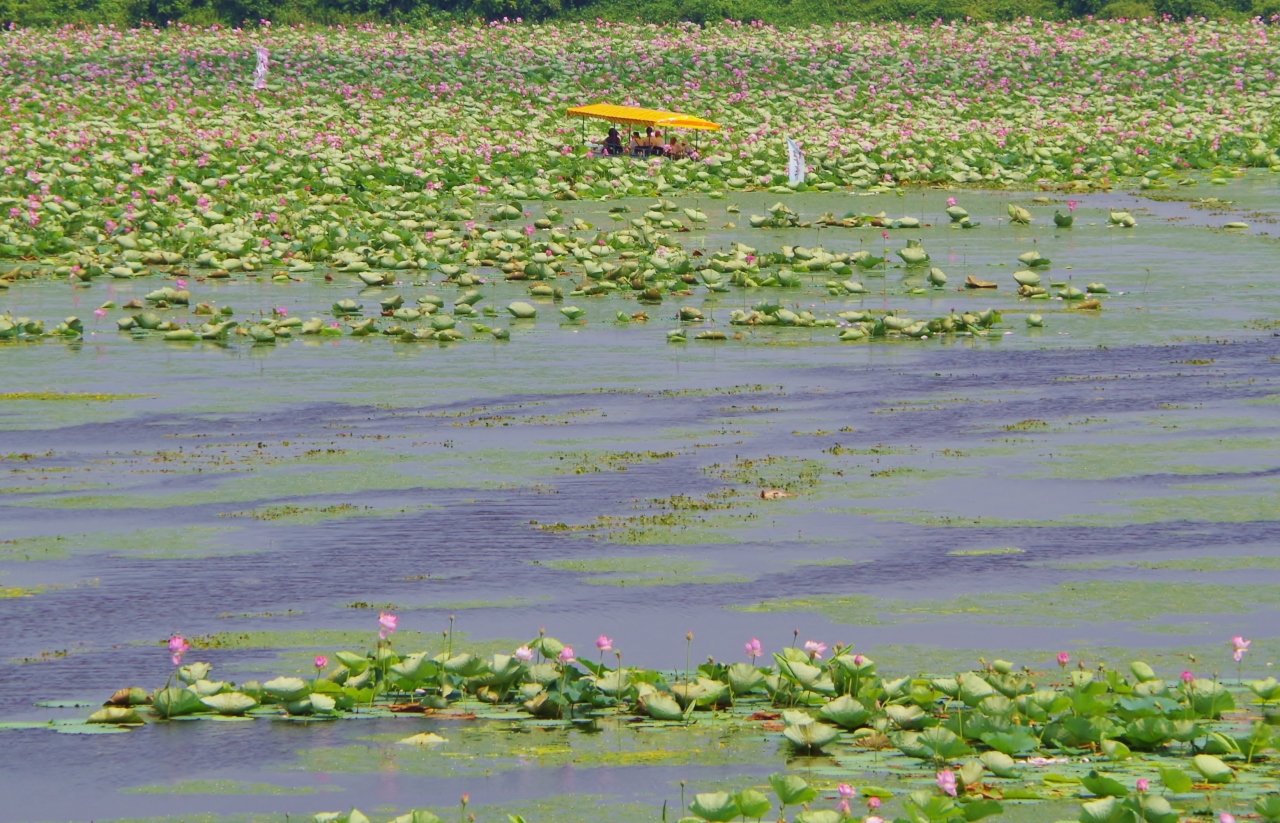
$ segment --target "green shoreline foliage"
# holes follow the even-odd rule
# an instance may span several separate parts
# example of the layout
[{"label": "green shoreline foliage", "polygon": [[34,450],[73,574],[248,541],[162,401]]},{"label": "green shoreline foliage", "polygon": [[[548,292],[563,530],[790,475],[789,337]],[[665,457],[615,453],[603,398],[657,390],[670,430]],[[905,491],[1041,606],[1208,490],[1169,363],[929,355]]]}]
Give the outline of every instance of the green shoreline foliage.
[{"label": "green shoreline foliage", "polygon": [[539,21],[558,19],[594,19],[656,23],[690,22],[706,24],[722,21],[759,21],[774,25],[804,25],[870,21],[922,21],[945,20],[1006,21],[1029,17],[1050,20],[1091,17],[1113,19],[1174,18],[1244,19],[1256,16],[1266,19],[1280,10],[1278,0],[1022,0],[871,0],[865,3],[843,0],[289,0],[13,0],[0,0],[0,20],[26,25],[107,24],[122,25],[184,23],[199,25],[250,25],[265,21],[287,25],[310,23],[331,25],[377,22],[420,25],[443,19],[505,18]]}]

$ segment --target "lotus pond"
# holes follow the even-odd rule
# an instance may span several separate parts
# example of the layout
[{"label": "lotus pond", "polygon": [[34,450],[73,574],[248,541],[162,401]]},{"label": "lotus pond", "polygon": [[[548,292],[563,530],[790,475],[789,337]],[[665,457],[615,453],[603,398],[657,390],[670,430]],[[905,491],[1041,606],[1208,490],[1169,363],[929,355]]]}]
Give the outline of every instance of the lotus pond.
[{"label": "lotus pond", "polygon": [[[131,820],[508,821],[791,819],[1115,821],[1280,817],[1280,690],[1274,678],[1280,598],[1276,250],[1272,51],[1263,26],[1203,23],[818,28],[814,29],[488,26],[450,30],[14,31],[3,35],[9,110],[0,234],[0,683],[0,821]],[[560,113],[625,79],[637,103],[667,105],[724,122],[697,161],[591,160]],[[786,186],[782,137],[805,144],[812,174]],[[267,89],[249,91],[254,45],[273,53]]]}]

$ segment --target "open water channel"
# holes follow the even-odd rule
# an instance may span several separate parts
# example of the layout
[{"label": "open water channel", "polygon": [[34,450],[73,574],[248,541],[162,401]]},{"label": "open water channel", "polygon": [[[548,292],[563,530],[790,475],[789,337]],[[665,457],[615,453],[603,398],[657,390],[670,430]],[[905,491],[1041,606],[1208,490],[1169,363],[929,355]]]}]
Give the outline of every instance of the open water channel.
[{"label": "open water channel", "polygon": [[[399,649],[440,648],[451,616],[464,644],[505,651],[545,631],[584,651],[603,632],[632,664],[673,668],[683,663],[687,630],[695,658],[737,659],[752,635],[770,650],[809,638],[850,643],[892,672],[944,671],[996,653],[1042,668],[1059,649],[1090,660],[1121,659],[1134,648],[1171,670],[1193,657],[1232,669],[1223,641],[1234,633],[1256,638],[1247,666],[1262,676],[1280,651],[1274,627],[1280,624],[1280,289],[1275,178],[1264,175],[1164,193],[1172,202],[1118,194],[1080,196],[1073,229],[1058,230],[1033,194],[961,194],[980,229],[955,230],[941,213],[946,192],[791,197],[786,203],[808,220],[825,211],[917,215],[931,226],[881,237],[878,229],[730,229],[777,198],[744,193],[739,215],[703,199],[710,227],[681,237],[685,248],[821,246],[831,252],[894,249],[917,237],[949,278],[947,289],[908,295],[921,273],[894,267],[863,279],[871,294],[830,297],[817,273],[800,290],[706,291],[643,308],[619,296],[578,298],[586,323],[565,323],[549,298],[503,342],[483,336],[447,346],[348,337],[221,345],[138,341],[89,319],[84,340],[0,346],[0,722],[83,716],[121,685],[161,686],[170,669],[163,642],[175,631],[198,640],[190,658],[211,661],[218,677],[240,680],[308,671],[313,654],[372,645],[379,609],[400,614]],[[344,723],[168,723],[102,736],[0,727],[0,822],[260,814],[451,805],[461,793],[547,820],[590,815],[599,800],[653,810],[679,801],[680,783],[769,774],[784,762],[775,745],[690,731],[685,756],[650,762],[624,755],[640,744],[623,729],[514,745],[428,719]],[[768,295],[824,315],[858,307],[924,318],[995,307],[1005,319],[986,336],[838,343],[835,328],[730,327],[727,313]],[[244,315],[279,306],[300,317],[322,316],[341,297],[377,304],[349,275],[316,276],[282,286],[266,278],[192,282],[193,300],[214,300]],[[151,281],[75,289],[53,278],[21,282],[0,295],[0,309],[52,323],[159,287]],[[1045,281],[1107,284],[1101,312],[1015,296],[1016,255],[1034,248],[1053,261]],[[396,756],[391,744],[423,727],[470,744],[474,757]],[[666,343],[678,305],[697,306],[730,340]],[[482,289],[493,306],[527,298],[526,286],[495,278]],[[603,204],[564,204],[565,213],[609,227]],[[1032,209],[1031,226],[1009,226],[1008,202]],[[1108,209],[1129,209],[1136,228],[1107,227]],[[437,274],[434,284],[381,290],[450,295]],[[999,282],[996,291],[958,288],[967,275]],[[615,313],[644,309],[650,321],[617,324]],[[133,396],[68,400],[68,391]],[[762,489],[788,490],[786,499],[761,500]]]}]

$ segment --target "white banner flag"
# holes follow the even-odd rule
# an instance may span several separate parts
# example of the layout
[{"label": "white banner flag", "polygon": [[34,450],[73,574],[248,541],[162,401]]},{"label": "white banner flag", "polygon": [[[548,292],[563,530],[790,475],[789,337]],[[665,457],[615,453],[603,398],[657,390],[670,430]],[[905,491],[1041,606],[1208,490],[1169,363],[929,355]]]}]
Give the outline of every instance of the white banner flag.
[{"label": "white banner flag", "polygon": [[257,57],[257,64],[254,73],[254,90],[261,90],[266,88],[266,79],[269,62],[269,53],[267,49],[263,47],[258,47],[256,51]]},{"label": "white banner flag", "polygon": [[797,144],[790,138],[786,138],[788,158],[788,175],[790,184],[795,185],[804,182],[807,172],[803,153]]}]

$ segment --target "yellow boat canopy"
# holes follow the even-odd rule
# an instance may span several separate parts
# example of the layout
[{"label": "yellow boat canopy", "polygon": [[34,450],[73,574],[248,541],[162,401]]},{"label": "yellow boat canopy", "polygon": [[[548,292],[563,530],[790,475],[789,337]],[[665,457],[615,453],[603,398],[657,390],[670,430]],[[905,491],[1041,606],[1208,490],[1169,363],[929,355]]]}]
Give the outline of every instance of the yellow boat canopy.
[{"label": "yellow boat canopy", "polygon": [[567,109],[567,115],[586,117],[637,126],[706,130],[720,130],[720,125],[694,116],[674,112],[605,104],[593,104]]}]

